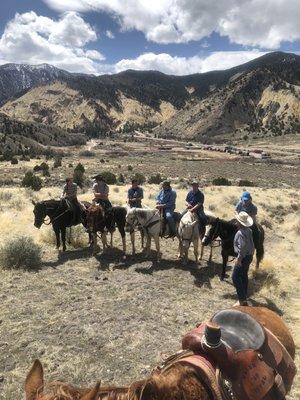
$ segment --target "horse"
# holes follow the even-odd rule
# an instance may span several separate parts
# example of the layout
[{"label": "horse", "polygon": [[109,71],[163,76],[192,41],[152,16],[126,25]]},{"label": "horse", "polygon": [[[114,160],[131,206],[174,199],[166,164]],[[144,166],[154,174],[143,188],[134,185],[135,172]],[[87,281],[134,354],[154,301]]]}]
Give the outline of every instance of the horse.
[{"label": "horse", "polygon": [[113,234],[115,229],[114,226],[116,224],[122,239],[122,242],[124,257],[126,257],[126,244],[125,229],[127,209],[124,207],[118,206],[114,206],[109,210],[104,210],[101,205],[93,204],[87,210],[87,230],[92,234],[93,253],[96,254],[98,250],[97,239],[97,232],[100,232],[103,246],[103,250],[108,247],[106,235],[106,231],[110,232],[111,236],[110,245],[111,248],[113,245]]},{"label": "horse", "polygon": [[[160,246],[160,237],[168,237],[168,228],[165,223],[164,219],[161,214],[157,209],[139,208],[129,208],[126,217],[126,230],[129,232],[134,232],[134,228],[137,226],[141,227],[146,237],[146,248],[145,248],[147,256],[149,256],[151,247],[151,240],[153,237],[155,244],[157,256],[157,261],[159,261],[161,257]],[[181,215],[178,213],[174,213],[174,217],[176,221],[177,229],[178,231],[178,226]]]},{"label": "horse", "polygon": [[144,381],[138,381],[133,383],[130,387],[114,386],[101,387],[99,382],[92,388],[79,388],[61,381],[55,381],[45,384],[44,379],[44,372],[42,364],[39,360],[35,360],[25,380],[25,399],[28,400],[139,400],[139,397]]},{"label": "horse", "polygon": [[[229,256],[236,256],[233,245],[234,237],[238,229],[235,219],[228,221],[223,220],[219,218],[211,218],[210,222],[210,226],[207,227],[205,234],[202,240],[202,244],[206,246],[210,244],[220,236],[221,242],[221,246],[222,248],[221,253],[223,262],[222,267],[222,271],[220,279],[224,280],[226,273],[226,268]],[[260,263],[263,258],[264,254],[264,230],[262,226],[256,223],[252,228],[253,235],[253,239],[256,251],[256,263],[255,270],[257,271]]]},{"label": "horse", "polygon": [[[287,326],[277,314],[265,307],[256,307],[240,306],[216,313],[211,320],[219,318],[218,323],[209,322],[199,325],[183,337],[182,344],[183,349],[164,361],[162,365],[155,367],[149,377],[132,383],[128,386],[120,387],[101,387],[99,382],[91,389],[86,388],[82,389],[62,382],[52,382],[45,384],[42,364],[39,360],[35,361],[26,378],[25,385],[26,400],[170,400],[175,399],[196,400],[247,400],[251,399],[260,400],[282,400],[291,388],[296,371],[295,365],[293,361],[295,356],[295,344]],[[246,349],[234,350],[228,346],[230,336],[235,339],[239,346],[244,346],[245,342],[237,340],[241,334],[246,341]],[[211,330],[215,333],[209,338],[221,341],[220,347],[211,345],[207,340]],[[247,329],[242,330],[243,326],[239,326],[239,318],[242,318]],[[238,393],[245,387],[245,396]],[[226,328],[229,328],[229,336],[226,337]],[[239,380],[234,381],[235,373]],[[223,320],[224,312],[227,319]],[[252,363],[254,357],[257,363]],[[224,345],[227,350],[223,353]],[[249,338],[253,341],[251,345]]]},{"label": "horse", "polygon": [[[205,225],[204,221],[200,221],[196,213],[192,213],[189,209],[183,215],[179,223],[178,231],[178,235],[180,240],[180,256],[186,264],[187,261],[189,248],[192,242],[193,244],[194,254],[196,263],[198,263],[199,259],[198,255],[199,239],[201,240],[201,248],[200,261],[203,257],[204,247],[202,243],[202,240],[205,234]],[[205,210],[205,214],[207,218],[207,222],[209,223],[210,219],[216,217],[210,212]],[[212,246],[210,249],[210,255],[209,260],[212,256]]]},{"label": "horse", "polygon": [[[60,238],[62,241],[63,247],[63,251],[67,250],[66,249],[66,227],[70,227],[82,223],[84,227],[86,224],[86,214],[85,209],[89,207],[91,203],[85,202],[80,203],[86,208],[81,208],[81,212],[80,216],[74,219],[74,212],[70,208],[66,200],[46,200],[39,202],[32,201],[34,207],[33,211],[34,215],[34,226],[40,229],[43,224],[48,225],[52,224],[52,227],[55,233],[56,239],[56,248],[59,249],[61,244]],[[47,222],[47,216],[49,220]]]}]

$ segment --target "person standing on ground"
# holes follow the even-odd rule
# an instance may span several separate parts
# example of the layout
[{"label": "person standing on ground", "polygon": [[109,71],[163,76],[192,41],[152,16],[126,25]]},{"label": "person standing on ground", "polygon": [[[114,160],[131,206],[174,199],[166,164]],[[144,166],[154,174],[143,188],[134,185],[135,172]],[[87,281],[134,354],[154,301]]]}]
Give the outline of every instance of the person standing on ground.
[{"label": "person standing on ground", "polygon": [[135,207],[136,208],[142,208],[143,190],[139,185],[138,181],[135,179],[133,179],[131,188],[128,191],[128,203],[131,208]]},{"label": "person standing on ground", "polygon": [[232,276],[232,280],[237,292],[238,301],[234,306],[241,305],[248,305],[247,301],[248,283],[248,275],[249,267],[252,261],[254,252],[254,247],[252,231],[250,227],[253,225],[253,221],[252,217],[242,210],[236,217],[238,225],[238,230],[235,235],[234,240],[234,250],[237,256]]}]

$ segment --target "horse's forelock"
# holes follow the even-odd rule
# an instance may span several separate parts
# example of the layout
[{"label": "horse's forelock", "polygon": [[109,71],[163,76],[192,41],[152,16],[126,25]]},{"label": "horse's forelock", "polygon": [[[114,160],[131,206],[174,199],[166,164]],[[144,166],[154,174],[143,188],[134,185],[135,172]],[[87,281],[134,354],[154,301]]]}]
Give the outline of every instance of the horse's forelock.
[{"label": "horse's forelock", "polygon": [[72,386],[63,382],[60,382],[54,381],[45,386],[42,394],[38,393],[38,395],[37,399],[40,400],[79,400],[82,396],[84,394],[88,391],[84,389],[79,389]]}]

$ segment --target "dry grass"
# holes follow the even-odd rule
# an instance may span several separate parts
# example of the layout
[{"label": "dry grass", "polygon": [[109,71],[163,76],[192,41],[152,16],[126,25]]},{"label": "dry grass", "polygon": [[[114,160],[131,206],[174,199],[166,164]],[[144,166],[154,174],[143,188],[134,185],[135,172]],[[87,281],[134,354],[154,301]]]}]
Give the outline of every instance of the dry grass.
[{"label": "dry grass", "polygon": [[[1,209],[0,214],[0,239],[2,243],[12,235],[29,235],[43,247],[43,267],[38,273],[1,271],[0,333],[2,338],[0,358],[0,398],[7,400],[21,399],[23,394],[23,381],[33,359],[39,357],[44,363],[50,379],[61,378],[80,384],[92,384],[101,378],[103,382],[112,382],[124,384],[148,374],[153,366],[158,363],[162,354],[173,352],[180,348],[180,337],[198,322],[207,318],[216,310],[230,306],[236,299],[230,276],[222,284],[219,280],[220,264],[219,249],[214,250],[213,265],[207,265],[207,254],[200,268],[191,263],[184,269],[176,259],[177,245],[175,241],[165,241],[162,246],[163,260],[159,267],[140,255],[122,262],[120,252],[116,249],[94,258],[87,249],[86,235],[81,227],[73,228],[73,244],[65,254],[57,254],[53,245],[54,237],[49,227],[34,228],[31,199],[43,199],[60,196],[60,187],[48,187],[36,194],[24,189],[11,188],[0,189]],[[257,187],[250,189],[258,206],[260,219],[270,221],[272,225],[266,228],[266,255],[256,280],[251,277],[250,288],[253,304],[265,305],[282,314],[292,331],[298,347],[300,343],[299,263],[299,211],[290,205],[300,196],[296,189],[261,189]],[[233,215],[233,204],[238,200],[242,187],[205,187],[206,204],[216,214],[230,219]],[[124,205],[128,186],[112,186],[111,199],[114,204]],[[144,205],[153,206],[157,185],[146,185]],[[177,209],[183,209],[186,191],[178,188]],[[294,400],[300,397],[300,384],[295,382],[293,393],[287,398]],[[87,191],[79,196],[83,200],[91,200],[91,192]],[[120,238],[116,233],[115,245],[121,249]],[[296,362],[300,368],[299,355]]]}]

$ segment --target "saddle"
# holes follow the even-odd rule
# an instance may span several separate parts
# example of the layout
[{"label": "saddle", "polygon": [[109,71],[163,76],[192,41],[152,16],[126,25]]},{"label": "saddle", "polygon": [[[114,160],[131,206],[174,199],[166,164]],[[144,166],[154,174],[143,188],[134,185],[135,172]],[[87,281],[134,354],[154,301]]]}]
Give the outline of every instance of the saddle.
[{"label": "saddle", "polygon": [[[223,393],[226,382],[230,381],[230,386],[235,399],[240,400],[283,400],[291,388],[296,369],[293,359],[278,339],[251,316],[238,310],[225,310],[215,314],[208,323],[203,323],[184,336],[182,343],[182,348],[191,350],[196,354],[205,354],[210,356],[220,370],[218,381]],[[230,397],[224,395],[225,399]]]}]

